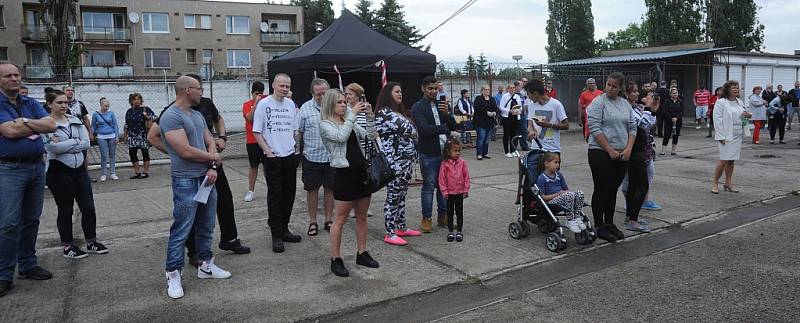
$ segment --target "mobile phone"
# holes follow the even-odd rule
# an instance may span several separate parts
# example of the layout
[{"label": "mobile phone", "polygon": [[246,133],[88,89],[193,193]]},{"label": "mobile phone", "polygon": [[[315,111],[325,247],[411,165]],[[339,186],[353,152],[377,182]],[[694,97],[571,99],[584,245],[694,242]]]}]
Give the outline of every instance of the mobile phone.
[{"label": "mobile phone", "polygon": [[367,98],[363,95],[362,94],[359,98],[359,102],[367,102],[366,99]]}]

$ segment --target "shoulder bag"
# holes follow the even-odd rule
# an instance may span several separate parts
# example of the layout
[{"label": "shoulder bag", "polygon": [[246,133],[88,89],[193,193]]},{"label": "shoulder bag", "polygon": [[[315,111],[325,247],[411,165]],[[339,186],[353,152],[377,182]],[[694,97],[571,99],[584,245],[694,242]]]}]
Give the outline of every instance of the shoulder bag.
[{"label": "shoulder bag", "polygon": [[[389,165],[389,163],[382,149],[376,149],[376,153],[368,160],[367,159],[365,186],[371,193],[375,193],[384,187],[395,178],[394,172]],[[375,147],[379,147],[377,140],[373,140],[373,144]]]}]

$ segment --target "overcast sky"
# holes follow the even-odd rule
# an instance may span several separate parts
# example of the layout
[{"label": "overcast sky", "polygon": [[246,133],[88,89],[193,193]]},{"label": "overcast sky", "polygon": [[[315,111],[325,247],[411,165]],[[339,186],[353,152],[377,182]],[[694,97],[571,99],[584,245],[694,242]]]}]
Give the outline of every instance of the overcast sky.
[{"label": "overcast sky", "polygon": [[[545,28],[548,13],[546,0],[479,0],[468,9],[430,35],[422,43],[432,43],[431,52],[436,55],[439,61],[463,62],[468,54],[478,55],[482,52],[494,62],[512,62],[511,56],[519,54],[524,56],[523,61],[542,63],[547,61],[545,47],[547,43]],[[797,14],[800,10],[800,1],[770,0],[755,0],[762,8],[758,15],[760,22],[766,26],[765,33],[764,51],[768,52],[790,54],[796,49],[800,49],[800,42],[792,33],[797,34]],[[595,26],[595,38],[605,37],[608,32],[618,30],[633,22],[640,22],[645,9],[644,1],[594,0],[592,9]],[[468,0],[397,0],[405,7],[406,19],[425,34],[440,23]],[[341,9],[342,0],[332,0],[337,17]],[[346,6],[353,11],[357,0],[344,0]],[[373,0],[373,7],[377,8],[381,0]],[[235,1],[264,2],[257,0],[230,0]]]}]

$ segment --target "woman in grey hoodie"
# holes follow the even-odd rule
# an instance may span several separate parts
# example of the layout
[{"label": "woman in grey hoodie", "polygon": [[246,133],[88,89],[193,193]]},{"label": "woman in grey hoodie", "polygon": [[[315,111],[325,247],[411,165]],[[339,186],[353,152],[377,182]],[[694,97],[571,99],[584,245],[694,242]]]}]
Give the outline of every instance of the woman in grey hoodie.
[{"label": "woman in grey hoodie", "polygon": [[46,182],[54,197],[58,210],[57,225],[61,241],[63,245],[63,255],[67,258],[78,259],[86,257],[87,253],[74,244],[72,226],[73,205],[76,200],[82,215],[81,222],[87,244],[87,251],[91,253],[104,254],[109,251],[104,245],[96,241],[96,217],[91,182],[85,165],[83,152],[90,147],[88,132],[79,118],[67,114],[67,98],[63,91],[55,91],[46,95],[46,102],[51,111],[51,117],[56,121],[57,127],[56,132],[46,135],[45,146],[48,155],[49,167],[47,171]]}]

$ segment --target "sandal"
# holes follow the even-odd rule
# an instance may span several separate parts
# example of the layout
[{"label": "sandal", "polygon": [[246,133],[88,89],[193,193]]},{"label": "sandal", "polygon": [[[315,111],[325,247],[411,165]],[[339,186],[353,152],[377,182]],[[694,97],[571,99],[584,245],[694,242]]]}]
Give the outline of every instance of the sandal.
[{"label": "sandal", "polygon": [[329,233],[331,225],[334,222],[330,221],[325,221],[324,224],[324,230],[328,231]]},{"label": "sandal", "polygon": [[318,233],[318,225],[315,221],[314,223],[310,223],[308,228],[307,235],[310,236],[316,236]]}]

